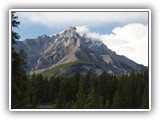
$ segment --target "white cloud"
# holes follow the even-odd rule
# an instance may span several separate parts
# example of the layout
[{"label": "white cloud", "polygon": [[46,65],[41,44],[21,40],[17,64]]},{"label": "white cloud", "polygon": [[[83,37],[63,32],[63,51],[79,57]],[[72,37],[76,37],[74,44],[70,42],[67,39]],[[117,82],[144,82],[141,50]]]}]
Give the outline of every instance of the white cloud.
[{"label": "white cloud", "polygon": [[135,40],[142,39],[140,38],[144,37],[144,35],[148,34],[147,26],[143,25],[144,24],[135,23],[133,24],[129,24],[123,27],[118,27],[113,30],[113,34],[114,33],[118,36],[122,38],[124,38],[124,37],[128,39]]},{"label": "white cloud", "polygon": [[29,22],[35,24],[42,24],[48,27],[52,27],[56,25],[60,25],[64,24],[77,26],[78,25],[99,25],[101,24],[114,22],[123,24],[137,22],[146,24],[147,22],[148,24],[147,18],[148,20],[148,13],[146,12],[18,12],[16,13],[19,17],[20,21],[24,22],[25,23]]},{"label": "white cloud", "polygon": [[111,49],[117,53],[117,54],[124,55],[129,58],[136,62],[141,64],[148,65],[148,25],[144,25],[139,23],[132,23],[134,24],[129,24],[122,27],[118,27],[114,28],[111,34],[102,34],[90,32],[88,27],[87,26],[77,27],[77,32],[81,33],[82,34],[87,33],[87,36],[92,38],[94,40],[100,40],[105,44]]},{"label": "white cloud", "polygon": [[82,37],[84,33],[89,33],[90,32],[88,27],[86,26],[88,25],[83,25],[85,26],[76,26],[76,30],[77,28],[76,32],[78,32]]}]

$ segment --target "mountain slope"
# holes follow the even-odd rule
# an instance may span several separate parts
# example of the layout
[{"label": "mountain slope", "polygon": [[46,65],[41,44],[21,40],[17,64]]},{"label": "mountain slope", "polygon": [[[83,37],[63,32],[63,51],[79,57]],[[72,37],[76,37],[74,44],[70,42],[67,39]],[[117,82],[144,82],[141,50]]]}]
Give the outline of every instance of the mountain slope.
[{"label": "mountain slope", "polygon": [[[85,36],[81,36],[76,32],[76,28],[75,27],[71,27],[66,30],[62,32],[55,35],[50,36],[50,37],[46,35],[40,36],[35,39],[28,39],[21,42],[17,42],[16,46],[15,47],[18,52],[21,48],[22,49],[27,53],[28,57],[29,67],[28,71],[32,74],[33,73],[39,73],[53,69],[59,66],[66,66],[67,64],[67,67],[63,67],[63,70],[59,70],[58,73],[56,72],[57,75],[72,74],[70,73],[80,72],[84,74],[89,71],[97,75],[101,74],[103,71],[115,73],[114,74],[120,75],[126,72],[140,72],[144,70],[146,66],[140,65],[129,59],[124,56],[117,55],[116,53],[111,50],[105,45],[100,41],[96,41],[89,38]],[[96,71],[100,71],[101,72],[96,72]]]}]

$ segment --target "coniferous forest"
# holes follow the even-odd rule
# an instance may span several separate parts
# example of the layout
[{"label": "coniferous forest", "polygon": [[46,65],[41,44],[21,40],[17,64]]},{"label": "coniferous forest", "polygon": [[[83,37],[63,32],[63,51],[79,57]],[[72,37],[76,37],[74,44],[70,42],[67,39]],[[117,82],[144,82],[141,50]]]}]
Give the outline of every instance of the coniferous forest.
[{"label": "coniferous forest", "polygon": [[[55,76],[45,77],[41,74],[34,74],[30,76],[26,75],[25,70],[27,66],[26,55],[22,49],[18,54],[12,47],[12,59],[11,88],[11,109],[32,109],[41,108],[45,109],[46,108],[41,106],[49,105],[51,109],[149,109],[149,79],[148,68],[142,73],[131,73],[125,74],[121,76],[118,76],[104,72],[104,73],[97,77],[89,72],[84,76],[79,73],[69,77],[66,76],[60,77]],[[12,27],[17,27],[21,23],[17,19],[19,18],[12,13]],[[12,46],[13,46],[20,37],[16,32],[12,31]]]},{"label": "coniferous forest", "polygon": [[51,77],[49,80],[41,75],[32,75],[28,82],[28,89],[27,93],[28,101],[29,104],[32,104],[33,107],[36,107],[41,104],[50,103],[53,105],[53,108],[71,108],[94,109],[127,109],[144,108],[148,108],[148,74],[146,70],[143,74],[137,74],[131,73],[131,75],[124,75],[118,78],[116,76],[104,73],[100,76],[96,78],[90,73],[88,73],[85,77],[81,76],[78,72],[74,77],[66,78],[68,77]]},{"label": "coniferous forest", "polygon": [[[136,74],[132,73],[129,75],[124,75],[120,77],[115,76],[110,74],[104,73],[98,77],[95,76],[89,72],[85,77],[77,73],[72,77],[55,77],[53,76],[49,78],[44,77],[40,74],[29,76],[27,77],[25,83],[19,85],[25,90],[18,92],[22,93],[19,100],[14,102],[13,106],[18,106],[14,108],[36,108],[42,105],[49,104],[52,108],[63,109],[68,109],[72,108],[79,109],[145,109],[149,108],[148,79],[148,72],[147,70],[143,73],[138,73]],[[14,92],[12,95],[15,96]]]}]

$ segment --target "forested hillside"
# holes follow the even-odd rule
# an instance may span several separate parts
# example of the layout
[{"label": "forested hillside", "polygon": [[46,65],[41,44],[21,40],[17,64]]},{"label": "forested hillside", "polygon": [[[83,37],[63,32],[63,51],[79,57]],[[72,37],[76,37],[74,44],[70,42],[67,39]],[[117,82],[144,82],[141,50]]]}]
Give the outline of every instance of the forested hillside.
[{"label": "forested hillside", "polygon": [[148,70],[147,70],[143,73],[138,73],[136,74],[132,73],[129,75],[124,75],[120,77],[117,77],[111,74],[105,73],[96,78],[93,74],[89,73],[85,76],[80,75],[79,73],[75,74],[75,76],[71,77],[55,77],[53,76],[48,79],[49,78],[44,78],[41,74],[35,75],[35,74],[29,77],[28,79],[28,83],[26,101],[26,108],[36,108],[41,105],[50,104],[53,109],[66,109],[70,108],[77,109],[145,109],[149,108],[149,95],[148,90],[149,92],[148,81]]}]

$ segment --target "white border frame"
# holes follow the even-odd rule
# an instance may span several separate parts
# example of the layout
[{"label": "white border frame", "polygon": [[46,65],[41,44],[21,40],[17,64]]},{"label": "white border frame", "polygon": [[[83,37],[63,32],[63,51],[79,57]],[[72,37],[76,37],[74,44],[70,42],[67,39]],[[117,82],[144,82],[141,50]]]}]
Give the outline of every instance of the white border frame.
[{"label": "white border frame", "polygon": [[[151,43],[151,10],[149,9],[10,9],[9,12],[9,110],[12,111],[150,111],[151,109],[151,76]],[[52,12],[50,11],[54,12],[58,11],[63,12],[73,12],[71,11],[78,12],[97,12],[116,12],[148,12],[148,44],[148,52],[149,56],[148,57],[149,77],[149,109],[11,109],[11,53],[12,43],[11,34],[12,34],[11,30],[12,24],[11,20],[12,18],[11,16],[13,11],[18,12]]]}]

